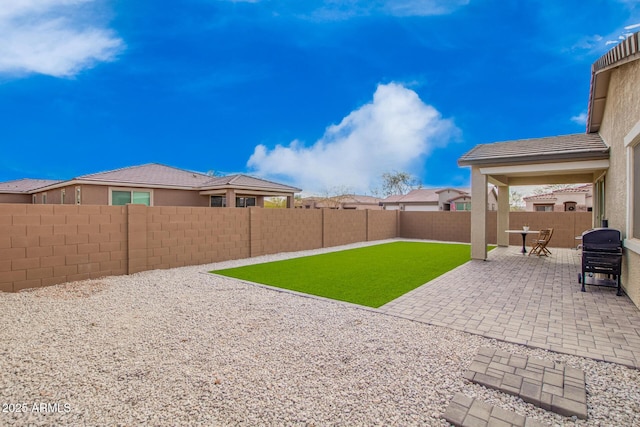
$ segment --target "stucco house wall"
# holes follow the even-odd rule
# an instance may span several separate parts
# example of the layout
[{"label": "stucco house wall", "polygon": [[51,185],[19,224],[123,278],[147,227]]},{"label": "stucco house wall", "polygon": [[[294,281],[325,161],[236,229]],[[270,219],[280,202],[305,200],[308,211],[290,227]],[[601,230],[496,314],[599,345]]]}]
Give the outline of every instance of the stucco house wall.
[{"label": "stucco house wall", "polygon": [[7,193],[3,194],[0,194],[0,203],[31,203],[32,198],[31,195],[27,194],[16,194]]},{"label": "stucco house wall", "polygon": [[560,212],[565,211],[565,203],[571,202],[575,202],[576,206],[575,210],[581,212],[586,212],[590,208],[592,208],[592,197],[586,193],[568,192],[565,193],[561,192],[556,192],[547,199],[541,198],[532,198],[525,201],[526,206],[525,211],[535,211],[535,205],[549,205],[553,204],[553,212]]},{"label": "stucco house wall", "polygon": [[404,211],[425,212],[434,212],[439,211],[439,206],[436,204],[429,205],[425,204],[414,204],[416,205],[408,204],[404,204]]},{"label": "stucco house wall", "polygon": [[[626,239],[627,211],[627,156],[624,144],[624,138],[640,120],[640,77],[640,59],[620,66],[612,70],[602,124],[599,131],[602,138],[610,147],[610,166],[605,179],[605,211],[609,223],[609,227],[619,229]],[[626,247],[624,253],[622,283],[627,294],[640,308],[640,254]],[[630,281],[631,276],[634,280]]]}]

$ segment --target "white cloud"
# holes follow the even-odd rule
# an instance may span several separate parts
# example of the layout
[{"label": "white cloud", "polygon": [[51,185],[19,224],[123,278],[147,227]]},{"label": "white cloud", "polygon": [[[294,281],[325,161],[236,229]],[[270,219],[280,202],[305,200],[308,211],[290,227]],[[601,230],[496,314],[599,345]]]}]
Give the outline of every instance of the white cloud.
[{"label": "white cloud", "polygon": [[586,125],[587,119],[587,113],[585,112],[583,112],[578,115],[571,117],[571,121],[580,125]]},{"label": "white cloud", "polygon": [[21,0],[4,2],[0,8],[0,69],[0,73],[18,75],[36,73],[60,77],[72,77],[84,69],[94,66],[97,62],[110,61],[124,48],[124,42],[109,30],[95,26],[85,21],[89,15],[85,7],[94,0]]},{"label": "white cloud", "polygon": [[415,92],[398,84],[392,83],[378,86],[372,101],[347,115],[339,124],[329,126],[322,137],[311,146],[307,147],[297,140],[286,146],[279,145],[270,151],[265,145],[257,145],[247,164],[259,175],[276,179],[286,179],[306,191],[317,192],[337,187],[348,188],[359,193],[367,192],[377,185],[382,172],[395,170],[415,173],[421,170],[424,159],[434,148],[444,146],[460,133],[450,119],[444,119],[435,108],[422,102]]},{"label": "white cloud", "polygon": [[317,19],[326,20],[343,20],[361,16],[367,16],[381,14],[400,17],[415,16],[428,16],[450,14],[459,8],[468,4],[470,0],[352,0],[348,1],[342,0],[324,0],[321,6],[313,10],[312,17]]}]

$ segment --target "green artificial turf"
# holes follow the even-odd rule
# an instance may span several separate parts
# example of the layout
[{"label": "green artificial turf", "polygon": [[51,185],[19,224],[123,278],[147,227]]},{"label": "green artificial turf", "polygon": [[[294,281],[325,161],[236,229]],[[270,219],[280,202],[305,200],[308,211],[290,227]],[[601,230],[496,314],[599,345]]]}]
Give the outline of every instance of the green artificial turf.
[{"label": "green artificial turf", "polygon": [[393,242],[378,245],[317,255],[214,271],[212,273],[310,294],[376,308],[470,260],[470,245],[421,242]]}]

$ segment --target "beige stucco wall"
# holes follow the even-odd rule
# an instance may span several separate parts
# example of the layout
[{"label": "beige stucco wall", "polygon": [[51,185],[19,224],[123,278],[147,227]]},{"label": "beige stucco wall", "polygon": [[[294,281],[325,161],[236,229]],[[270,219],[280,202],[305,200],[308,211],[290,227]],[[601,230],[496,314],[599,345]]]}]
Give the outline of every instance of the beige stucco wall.
[{"label": "beige stucco wall", "polygon": [[[605,191],[606,215],[609,221],[609,227],[619,229],[626,239],[627,183],[627,154],[624,145],[624,138],[640,119],[640,59],[620,66],[612,70],[610,82],[602,124],[599,132],[604,141],[610,146],[610,166],[605,179]],[[625,248],[622,280],[623,286],[626,292],[636,305],[640,307],[640,254]]]},{"label": "beige stucco wall", "polygon": [[565,210],[564,204],[568,202],[576,202],[576,211],[584,212],[588,210],[588,208],[592,207],[592,196],[587,197],[587,193],[568,193],[556,192],[553,199],[545,200],[529,200],[525,201],[526,205],[525,211],[535,211],[535,205],[539,205],[554,204],[553,212],[561,212]]},{"label": "beige stucco wall", "polygon": [[5,193],[0,195],[0,203],[20,203],[18,204],[27,203],[31,203],[32,199],[32,196],[28,194],[19,194]]},{"label": "beige stucco wall", "polygon": [[198,191],[177,190],[167,189],[154,189],[154,202],[154,206],[196,206],[207,207],[210,203],[210,196],[201,196]]}]

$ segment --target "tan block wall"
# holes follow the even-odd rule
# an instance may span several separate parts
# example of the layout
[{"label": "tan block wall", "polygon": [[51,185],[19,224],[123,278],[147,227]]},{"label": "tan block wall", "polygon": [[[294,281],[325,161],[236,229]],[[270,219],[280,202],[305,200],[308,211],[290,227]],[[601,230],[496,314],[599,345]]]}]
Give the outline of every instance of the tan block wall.
[{"label": "tan block wall", "polygon": [[124,207],[91,206],[17,205],[0,205],[0,291],[12,291],[104,276],[126,274],[126,216]]},{"label": "tan block wall", "polygon": [[[147,270],[196,265],[274,253],[314,249],[364,241],[398,237],[465,242],[470,240],[470,212],[410,212],[388,211],[262,209],[220,209],[201,207],[148,207],[141,205],[115,206],[0,204],[0,291],[11,291],[103,276],[129,274]],[[511,213],[511,228],[518,228],[527,221],[532,228],[551,226],[557,229],[551,246],[575,247],[574,237],[590,227],[590,213]],[[488,241],[495,242],[496,212],[487,212]],[[512,236],[514,245],[522,244],[519,236]]]},{"label": "tan block wall", "polygon": [[281,209],[272,209],[250,208],[252,221],[251,226],[251,256],[256,256],[284,252],[288,252],[321,248],[323,243],[323,231],[322,227],[323,217],[323,210]]},{"label": "tan block wall", "polygon": [[[470,243],[470,230],[471,212],[408,212],[404,211],[400,213],[400,236],[406,238],[412,238],[434,240]],[[492,213],[487,212],[488,216]]]},{"label": "tan block wall", "polygon": [[[530,230],[539,230],[543,228],[554,228],[552,237],[548,245],[552,247],[574,248],[581,242],[574,237],[580,236],[583,232],[592,228],[592,212],[512,212],[511,211],[510,216],[509,228],[513,230],[520,230],[525,224],[529,225]],[[522,236],[519,234],[511,234],[509,242],[510,245],[522,245]],[[527,245],[529,245],[529,241],[535,238],[535,236],[527,236]]]},{"label": "tan block wall", "polygon": [[398,223],[399,217],[399,211],[367,210],[367,240],[370,241],[380,240],[394,238],[399,235],[399,227]]},{"label": "tan block wall", "polygon": [[366,241],[367,236],[366,225],[366,218],[367,212],[360,210],[345,210],[323,209],[324,219],[323,229],[324,235],[323,247],[329,247],[358,242]]},{"label": "tan block wall", "polygon": [[[135,207],[146,211],[147,245],[147,256],[146,267],[140,259],[137,268],[154,269],[163,269],[250,257],[249,209],[219,209],[195,207],[147,207],[140,205]],[[145,226],[140,218],[140,230]]]},{"label": "tan block wall", "polygon": [[[406,238],[414,238],[443,241],[449,241],[470,243],[470,212],[400,212],[400,236]],[[592,214],[585,212],[509,212],[509,228],[515,230],[521,229],[523,225],[528,224],[531,230],[538,230],[542,228],[554,228],[554,234],[548,246],[553,247],[575,248],[579,242],[574,238],[581,235],[583,231],[591,229]],[[497,240],[497,212],[487,212],[487,242],[494,245]],[[522,238],[520,234],[514,234],[509,237],[509,245],[522,245]]]}]

